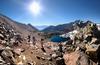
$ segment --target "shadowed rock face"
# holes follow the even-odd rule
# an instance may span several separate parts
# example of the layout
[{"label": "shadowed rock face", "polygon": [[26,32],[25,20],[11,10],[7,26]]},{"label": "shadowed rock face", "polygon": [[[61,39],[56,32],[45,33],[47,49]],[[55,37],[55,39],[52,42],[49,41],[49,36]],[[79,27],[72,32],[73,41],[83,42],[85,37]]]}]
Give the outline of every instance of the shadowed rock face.
[{"label": "shadowed rock face", "polygon": [[78,51],[73,52],[68,54],[65,54],[64,57],[66,65],[97,65],[91,61],[91,59],[90,61],[88,57],[85,53]]}]

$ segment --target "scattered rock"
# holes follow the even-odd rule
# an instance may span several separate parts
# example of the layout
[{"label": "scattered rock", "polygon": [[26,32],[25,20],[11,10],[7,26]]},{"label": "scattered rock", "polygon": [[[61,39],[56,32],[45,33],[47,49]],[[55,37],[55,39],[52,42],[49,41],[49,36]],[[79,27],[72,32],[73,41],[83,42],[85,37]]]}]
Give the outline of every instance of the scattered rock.
[{"label": "scattered rock", "polygon": [[[97,65],[94,63],[98,63],[98,65],[100,64],[100,31],[97,29],[96,24],[92,23],[89,21],[88,20],[86,25],[81,22],[75,24],[75,26],[76,30],[74,30],[66,34],[60,36],[65,37],[69,39],[64,43],[56,44],[51,43],[51,42],[47,44],[44,44],[44,42],[37,41],[36,44],[33,45],[32,43],[33,43],[37,40],[34,40],[34,37],[32,42],[31,37],[30,33],[27,39],[22,38],[25,37],[21,35],[21,33],[15,30],[10,26],[6,24],[2,23],[0,23],[0,65],[38,65],[36,64],[41,65]],[[31,56],[32,55],[33,55],[32,58],[38,58],[33,60],[32,59],[32,63],[30,58]],[[35,61],[41,61],[40,64],[39,64]],[[31,44],[26,44],[26,45],[23,43],[27,43],[27,41]],[[28,50],[30,53],[24,53]],[[36,45],[39,43],[41,43],[41,45]],[[26,46],[24,48],[24,45]],[[24,32],[26,32],[25,30]],[[23,48],[21,48],[22,46]],[[41,51],[42,49],[42,53]],[[29,54],[29,56],[27,55]],[[51,51],[48,51],[49,50]]]}]

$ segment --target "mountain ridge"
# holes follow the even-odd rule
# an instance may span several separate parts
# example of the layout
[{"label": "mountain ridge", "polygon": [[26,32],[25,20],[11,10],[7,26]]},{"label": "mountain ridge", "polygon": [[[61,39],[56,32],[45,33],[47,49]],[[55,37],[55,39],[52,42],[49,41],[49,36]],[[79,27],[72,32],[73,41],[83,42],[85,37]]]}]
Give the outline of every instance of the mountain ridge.
[{"label": "mountain ridge", "polygon": [[0,14],[0,22],[1,22],[8,25],[14,29],[14,31],[15,29],[17,33],[18,32],[22,34],[24,36],[25,35],[29,35],[35,31],[38,31],[38,29],[37,29],[33,26],[30,24],[26,24],[15,21],[8,17],[2,14]]},{"label": "mountain ridge", "polygon": [[84,26],[82,27],[86,26],[87,23],[91,23],[91,21],[89,21],[89,20],[85,22],[81,20],[76,20],[73,22],[67,23],[54,26],[50,26],[42,30],[44,32],[55,32],[63,34],[61,33],[67,33],[73,30],[75,29],[73,28],[77,27],[75,25],[77,24],[79,26]]}]

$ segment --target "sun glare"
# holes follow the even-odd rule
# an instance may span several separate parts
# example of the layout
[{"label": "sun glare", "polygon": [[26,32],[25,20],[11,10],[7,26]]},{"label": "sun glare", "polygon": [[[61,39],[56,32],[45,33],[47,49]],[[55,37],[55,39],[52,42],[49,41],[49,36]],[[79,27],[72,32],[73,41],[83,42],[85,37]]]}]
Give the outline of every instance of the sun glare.
[{"label": "sun glare", "polygon": [[39,2],[32,2],[29,6],[29,10],[35,15],[39,15],[41,11],[42,8],[41,7]]}]

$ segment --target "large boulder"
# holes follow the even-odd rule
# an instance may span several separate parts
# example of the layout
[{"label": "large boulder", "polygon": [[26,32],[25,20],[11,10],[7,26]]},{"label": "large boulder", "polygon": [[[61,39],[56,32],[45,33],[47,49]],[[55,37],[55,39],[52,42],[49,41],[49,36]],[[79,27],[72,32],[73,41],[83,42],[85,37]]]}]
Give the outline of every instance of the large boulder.
[{"label": "large boulder", "polygon": [[63,58],[58,57],[56,60],[56,65],[65,65],[64,60]]},{"label": "large boulder", "polygon": [[89,45],[91,44],[86,44],[86,53],[89,55],[90,59],[91,59],[96,62],[98,62],[99,58],[98,60],[98,54],[100,54],[100,44],[96,45],[97,44],[93,44]]},{"label": "large boulder", "polygon": [[1,56],[0,57],[0,65],[4,65],[5,63],[5,62]]},{"label": "large boulder", "polygon": [[3,50],[2,50],[1,54],[0,54],[2,58],[3,58],[5,62],[10,64],[13,65],[15,64],[15,60],[14,55],[11,49],[9,48],[10,49],[7,48]]},{"label": "large boulder", "polygon": [[96,64],[89,60],[88,56],[82,52],[78,51],[77,51],[70,53],[66,54],[65,53],[63,57],[65,61],[65,63],[67,65],[96,65]]},{"label": "large boulder", "polygon": [[97,44],[86,44],[86,52],[88,52],[95,53],[97,50],[100,50],[99,48],[100,46],[100,44],[96,45]]}]

